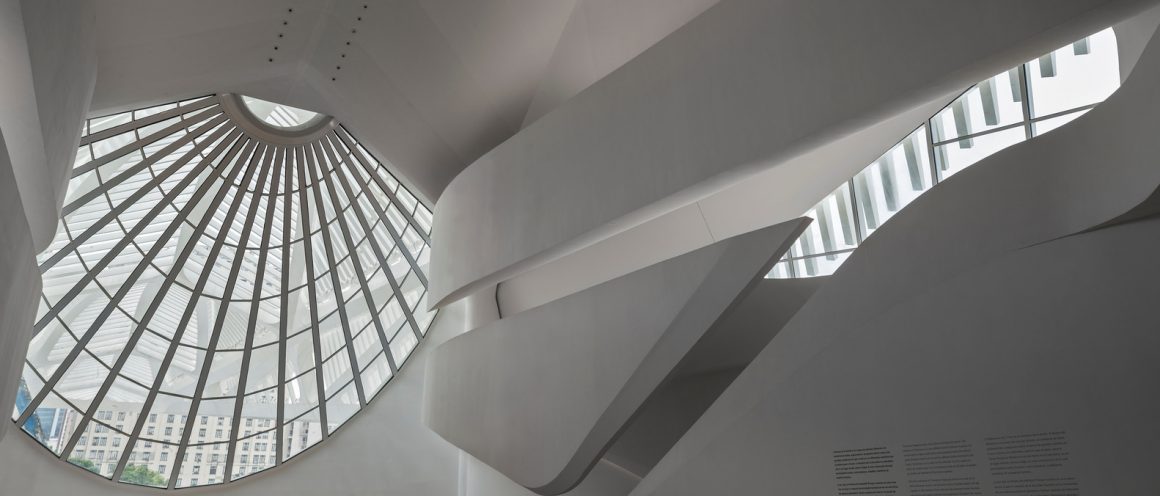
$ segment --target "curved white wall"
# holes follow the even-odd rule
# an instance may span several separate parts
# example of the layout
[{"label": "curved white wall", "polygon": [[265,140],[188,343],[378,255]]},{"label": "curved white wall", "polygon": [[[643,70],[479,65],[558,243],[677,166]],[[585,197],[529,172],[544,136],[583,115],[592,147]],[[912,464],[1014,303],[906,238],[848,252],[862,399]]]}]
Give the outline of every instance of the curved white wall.
[{"label": "curved white wall", "polygon": [[[810,161],[788,161],[830,142],[937,99],[950,92],[1133,14],[1155,2],[1106,0],[950,2],[891,2],[727,0],[714,6],[629,63],[571,99],[471,165],[448,186],[436,208],[431,299],[438,306],[705,197],[773,166],[782,170],[785,188],[817,200],[837,184]],[[828,163],[825,171],[849,177],[863,161]],[[789,205],[785,212],[769,212],[770,224],[796,216],[808,206]]]},{"label": "curved white wall", "polygon": [[46,0],[42,1],[2,0],[0,4],[0,67],[5,68],[0,73],[0,129],[7,135],[14,174],[37,252],[48,246],[56,232],[68,177],[73,165],[80,136],[80,123],[88,111],[96,78],[96,54],[93,41],[95,13],[91,1]]},{"label": "curved white wall", "polygon": [[[889,221],[856,251],[637,488],[633,494],[703,494],[707,487],[724,494],[745,494],[757,489],[809,494],[844,490],[838,484],[886,481],[900,488],[939,476],[909,474],[907,466],[917,444],[947,441],[969,443],[973,459],[946,472],[978,483],[986,495],[1014,477],[992,469],[999,460],[996,437],[1062,431],[1064,460],[1029,467],[1016,478],[1075,478],[1083,494],[1154,494],[1160,486],[1147,468],[1160,441],[1154,420],[1160,409],[1154,394],[1160,372],[1156,366],[1159,285],[1160,218],[1110,226],[1106,223],[1146,206],[1160,185],[1156,116],[1160,109],[1155,93],[1160,84],[1160,42],[1153,40],[1123,87],[1101,106],[1056,132],[1009,148],[940,184]],[[878,475],[835,479],[837,452],[878,447],[894,454],[893,462]]]},{"label": "curved white wall", "polygon": [[728,309],[744,298],[810,222],[799,219],[730,239],[638,271],[541,306],[496,321],[457,337],[438,347],[428,369],[424,420],[439,435],[523,486],[541,494],[563,494],[578,484],[645,402]]},{"label": "curved white wall", "polygon": [[[31,335],[41,283],[40,273],[35,262],[35,249],[25,216],[4,135],[0,129],[0,407],[6,412],[11,411],[22,371],[23,361]],[[11,422],[0,420],[0,440],[4,439],[8,430],[14,426]]]},{"label": "curved white wall", "polygon": [[[1155,279],[1160,270],[1155,254],[1160,248],[1160,221],[1153,219],[1009,252],[903,302],[893,311],[884,312],[804,360],[788,377],[770,367],[772,359],[806,350],[774,341],[764,357],[719,400],[733,409],[708,413],[691,435],[698,441],[679,444],[632,495],[693,496],[707,494],[848,494],[840,484],[892,482],[900,494],[927,494],[916,490],[936,479],[959,478],[981,489],[978,494],[1064,494],[998,491],[1014,480],[1044,479],[1078,484],[1078,494],[1151,495],[1160,490],[1152,468],[1160,439],[1155,423],[1160,407],[1155,395],[1160,369],[1155,359],[1160,347],[1154,332],[1160,322],[1154,303],[1160,295]],[[1065,458],[1037,457],[1016,477],[996,469],[1014,453],[998,449],[999,437],[1058,433],[1051,441]],[[836,480],[835,455],[844,451],[882,447],[894,457],[881,473]],[[960,466],[938,475],[923,474],[912,467],[935,462],[915,458],[919,444],[959,441],[970,450]]]},{"label": "curved white wall", "polygon": [[92,0],[23,0],[22,4],[28,39],[28,46],[45,153],[47,179],[53,195],[49,198],[54,202],[56,217],[51,219],[51,228],[54,233],[76,156],[81,130],[77,124],[87,117],[96,82],[97,72],[97,58],[94,40],[96,9]]}]

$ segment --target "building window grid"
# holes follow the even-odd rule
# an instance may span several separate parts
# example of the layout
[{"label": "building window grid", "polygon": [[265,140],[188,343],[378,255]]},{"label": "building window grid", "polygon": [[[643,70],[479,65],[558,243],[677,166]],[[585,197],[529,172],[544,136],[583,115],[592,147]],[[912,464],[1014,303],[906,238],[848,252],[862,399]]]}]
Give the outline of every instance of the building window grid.
[{"label": "building window grid", "polygon": [[[1023,128],[1023,141],[1042,135],[1051,130],[1037,132],[1034,125],[1058,118],[1083,113],[1097,106],[1099,102],[1077,105],[1060,111],[1038,116],[1034,115],[1034,92],[1029,81],[1028,71],[1031,64],[1043,62],[1041,57],[1006,71],[1017,76],[1012,82],[1017,81],[1022,115],[1020,121],[954,137],[939,140],[934,137],[935,119],[970,92],[992,78],[972,86],[960,94],[954,101],[926,120],[915,130],[889,149],[888,154],[916,133],[921,132],[926,142],[926,159],[932,184],[922,191],[924,193],[948,177],[945,173],[944,161],[938,155],[936,148],[1019,128]],[[879,163],[875,161],[839,187],[847,190],[853,212],[852,221],[857,243],[854,247],[833,250],[813,251],[806,253],[797,253],[798,242],[777,262],[767,278],[796,278],[826,276],[834,272],[819,270],[809,262],[825,258],[835,260],[856,250],[870,234],[862,221],[861,200],[865,200],[854,184],[858,176]],[[1070,45],[1076,47],[1082,46],[1087,47],[1092,35]],[[830,269],[836,269],[843,261],[839,261]],[[906,207],[901,204],[892,214]],[[799,261],[806,265],[804,271],[799,265]],[[1080,54],[1078,47],[1075,53]],[[825,229],[829,226],[820,226]]]},{"label": "building window grid", "polygon": [[[422,271],[426,270],[426,264],[421,262],[429,252],[429,243],[428,238],[430,230],[430,220],[416,224],[414,219],[418,218],[429,219],[431,215],[430,211],[416,200],[385,168],[384,163],[377,160],[350,136],[346,130],[340,126],[342,133],[331,137],[333,152],[337,154],[339,162],[354,163],[351,167],[358,167],[358,157],[362,156],[365,161],[363,166],[371,170],[361,171],[357,174],[350,172],[351,188],[356,191],[360,191],[354,199],[348,198],[349,202],[346,206],[340,207],[344,210],[348,209],[361,199],[370,200],[373,196],[369,194],[364,196],[361,191],[380,181],[385,174],[386,184],[392,187],[386,191],[386,198],[379,194],[379,199],[387,204],[382,208],[387,211],[402,212],[404,217],[403,221],[404,225],[399,228],[398,236],[390,246],[384,247],[384,251],[391,251],[391,246],[397,247],[393,251],[402,251],[407,239],[416,238],[412,241],[418,243],[418,248],[413,250],[413,254],[402,252],[406,259],[402,261],[409,264],[409,268],[402,278],[396,274],[391,277],[398,277],[398,282],[401,287],[407,274],[414,273],[419,274],[423,287],[419,296],[415,297],[413,302],[409,298],[404,304],[401,292],[398,296],[399,304],[407,318],[403,325],[404,328],[410,328],[420,341],[424,336],[428,326],[434,317],[434,313],[425,316],[426,318],[420,323],[411,318],[412,309],[417,309],[419,303],[426,298],[426,278]],[[253,460],[257,465],[250,465],[248,472],[253,473],[279,465],[282,460],[281,452],[276,454],[279,456],[271,455],[268,463],[265,455],[254,455]],[[181,467],[182,463],[178,463],[178,468],[170,474],[162,474],[168,481],[167,487],[184,487],[181,483],[185,480],[179,472],[187,472],[186,467]],[[93,413],[91,423],[86,422],[85,429],[75,429],[73,433],[88,432],[96,420],[111,420],[113,416],[113,411],[102,411]],[[265,439],[267,435],[281,427],[285,427],[289,432],[293,432],[292,424],[307,419],[295,419],[295,420],[277,424],[268,431],[262,433],[258,438]],[[352,370],[356,380],[362,380],[361,375],[369,370],[375,364],[373,359],[368,361],[364,368],[361,363]],[[351,222],[348,217],[340,214],[337,218],[328,220],[326,227],[314,226],[314,229],[330,230],[334,228],[336,222],[344,221]],[[80,415],[85,409],[76,407],[69,399],[62,396],[57,398],[70,408],[72,414]],[[81,151],[87,151],[88,160],[96,160],[97,155],[94,151],[94,144],[90,143],[80,146]],[[121,466],[125,466],[127,462],[134,462],[138,458],[136,453],[130,449],[125,451],[124,457],[121,461]],[[143,444],[144,449],[152,449],[154,444],[143,439],[141,443],[137,443],[138,438],[126,435],[131,441],[126,445],[131,447],[136,444]],[[354,249],[363,245],[365,240],[372,240],[372,233],[368,230],[365,235],[349,247],[353,253]],[[326,163],[320,153],[316,166],[320,168],[324,174],[336,172],[334,168],[326,168]],[[309,443],[304,435],[301,440],[305,445],[286,458],[300,453],[317,444],[318,440]],[[385,354],[390,355],[393,347],[387,344],[393,344],[395,337],[390,340],[382,342],[384,350],[379,353],[380,357]],[[47,389],[52,385],[39,376],[39,372],[33,368],[29,371],[36,375],[43,389]],[[372,221],[371,229],[381,229],[386,222],[385,218],[377,221]],[[134,118],[119,125],[134,124],[140,119],[147,118],[148,114],[137,118],[136,114],[132,114]],[[91,132],[91,123],[96,118],[87,120],[83,130],[86,136]],[[323,433],[322,438],[326,437],[325,432],[334,430],[339,426],[332,423],[327,429],[315,428]],[[98,284],[100,290],[106,298],[113,300],[113,294]],[[185,105],[198,99],[193,99],[174,104],[164,110],[171,110],[180,105]],[[185,121],[188,115],[195,112],[195,110],[189,110],[179,115],[179,119],[175,120]],[[337,184],[331,187],[337,188],[338,179],[321,177],[317,181],[321,183],[328,180]],[[226,482],[230,477],[224,474],[220,479],[211,479],[208,483]],[[189,124],[189,127],[178,131],[175,135],[183,135],[189,133],[194,126]],[[276,419],[260,419],[262,426],[269,427]],[[145,415],[146,412],[128,412],[130,419]],[[240,467],[236,472],[239,478],[247,473],[246,467]],[[276,438],[274,442],[269,444],[269,449],[277,452],[278,443]],[[126,416],[126,412],[121,411],[116,413],[119,421],[123,421]],[[80,435],[75,445],[85,444],[85,436]],[[154,423],[158,420],[156,414],[151,414],[148,419],[150,423]],[[84,450],[78,449],[74,451],[78,458],[83,458]],[[138,139],[142,138],[137,133],[138,128],[133,128],[132,136]],[[216,419],[218,425],[225,425],[225,418],[221,417]],[[149,460],[151,452],[144,452],[142,460]],[[420,234],[416,235],[414,226],[422,226]],[[73,237],[71,233],[66,233],[68,237],[65,241],[73,242]],[[199,466],[194,464],[189,466],[196,474]],[[393,297],[389,302],[381,304],[383,308],[389,308],[389,303],[395,299]],[[214,451],[221,449],[222,442],[213,446]],[[137,160],[140,161],[144,157],[143,153],[137,152]],[[204,160],[208,157],[203,152],[197,160]],[[120,445],[120,438],[114,438],[114,446]],[[30,407],[22,416],[26,416],[35,409]],[[110,463],[107,467],[110,471],[118,466]],[[112,472],[103,474],[106,479],[111,478]],[[156,172],[150,167],[149,172],[156,178]],[[394,367],[392,363],[392,372],[387,379],[394,377]],[[188,452],[181,457],[181,462],[188,458]],[[161,472],[165,471],[165,465],[157,466]],[[197,478],[189,480],[193,485],[197,485]],[[267,443],[261,443],[261,449],[265,451]],[[162,444],[162,449],[168,450],[170,445]],[[98,454],[91,454],[94,457],[105,455],[103,451]],[[314,409],[319,409],[326,402],[321,402]],[[182,414],[181,418],[183,425],[187,415]],[[208,136],[213,132],[205,132],[201,138]],[[158,391],[152,390],[148,393],[155,396]],[[331,398],[337,397],[341,391],[332,394]],[[339,195],[346,194],[341,190],[336,190]],[[153,329],[146,329],[146,333],[153,333]],[[322,205],[313,205],[313,208],[322,208]],[[208,418],[202,417],[202,426]],[[343,240],[336,240],[335,244],[340,244]],[[172,414],[166,420],[172,422]],[[66,332],[76,335],[71,329]],[[410,204],[408,208],[401,208],[406,204]],[[246,422],[252,422],[253,418],[248,418]],[[189,398],[188,396],[173,395],[179,397]],[[126,377],[131,382],[136,383],[136,381]],[[271,390],[276,390],[279,386],[274,386]],[[43,440],[38,439],[48,449]],[[357,181],[361,181],[364,185],[360,186]],[[184,431],[184,427],[179,427],[180,431]],[[102,156],[109,154],[107,150]],[[321,280],[325,274],[317,278]],[[83,163],[78,159],[78,165]],[[268,299],[271,297],[263,297],[262,299]],[[95,400],[93,406],[95,407],[97,402]],[[371,308],[372,313],[377,311]],[[391,214],[398,216],[397,212]],[[341,263],[336,265],[334,271]],[[357,290],[352,292],[357,295]],[[66,324],[64,329],[69,329]],[[107,195],[109,191],[103,191]],[[136,241],[132,244],[136,247]],[[229,444],[233,444],[233,438]],[[210,351],[211,357],[214,352]],[[105,444],[102,439],[101,445]],[[381,188],[383,183],[379,183]],[[383,272],[387,271],[384,267]],[[408,349],[407,354],[411,353]],[[344,245],[344,249],[348,247]]]}]

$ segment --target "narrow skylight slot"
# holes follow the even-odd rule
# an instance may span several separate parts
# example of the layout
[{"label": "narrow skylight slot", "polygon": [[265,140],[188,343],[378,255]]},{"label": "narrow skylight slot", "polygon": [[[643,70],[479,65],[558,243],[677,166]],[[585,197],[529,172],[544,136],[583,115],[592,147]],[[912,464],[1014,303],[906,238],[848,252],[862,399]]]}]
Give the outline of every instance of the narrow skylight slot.
[{"label": "narrow skylight slot", "polygon": [[833,274],[862,241],[896,213],[933,186],[999,150],[1056,129],[1085,113],[1112,94],[1120,85],[1119,54],[1114,30],[1109,28],[979,82],[908,136],[804,214],[816,219],[767,276],[773,278],[815,277]]},{"label": "narrow skylight slot", "polygon": [[247,96],[242,96],[242,100],[246,106],[255,117],[269,125],[281,128],[293,128],[301,126],[319,118],[320,114],[311,111]]}]

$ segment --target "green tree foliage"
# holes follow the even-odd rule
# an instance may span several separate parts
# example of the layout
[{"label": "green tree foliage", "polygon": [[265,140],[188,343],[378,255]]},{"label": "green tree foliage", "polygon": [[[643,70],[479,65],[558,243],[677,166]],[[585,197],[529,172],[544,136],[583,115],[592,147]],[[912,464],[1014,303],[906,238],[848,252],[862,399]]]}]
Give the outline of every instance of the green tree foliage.
[{"label": "green tree foliage", "polygon": [[75,465],[90,471],[91,472],[99,474],[99,469],[97,465],[93,462],[89,460],[81,458],[77,458],[73,457],[68,459],[69,462]]},{"label": "green tree foliage", "polygon": [[156,471],[151,470],[147,467],[130,464],[125,469],[120,480],[123,482],[158,487],[165,486],[167,482],[166,478]]}]

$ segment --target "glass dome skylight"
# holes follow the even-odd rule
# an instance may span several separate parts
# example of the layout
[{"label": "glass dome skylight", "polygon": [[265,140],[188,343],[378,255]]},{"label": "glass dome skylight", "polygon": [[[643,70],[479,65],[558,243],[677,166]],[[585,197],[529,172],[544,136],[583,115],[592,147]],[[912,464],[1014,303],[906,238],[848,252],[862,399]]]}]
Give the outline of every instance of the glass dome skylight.
[{"label": "glass dome skylight", "polygon": [[56,239],[38,259],[43,278],[42,299],[13,418],[23,429],[60,458],[112,480],[158,487],[179,488],[228,482],[277,466],[326,438],[368,403],[399,369],[422,338],[434,316],[425,310],[431,213],[346,131],[329,117],[315,116],[297,123],[292,134],[256,121],[236,95],[218,95],[88,120]]}]

